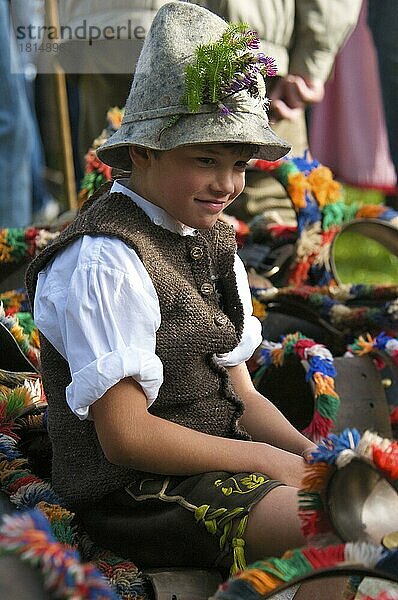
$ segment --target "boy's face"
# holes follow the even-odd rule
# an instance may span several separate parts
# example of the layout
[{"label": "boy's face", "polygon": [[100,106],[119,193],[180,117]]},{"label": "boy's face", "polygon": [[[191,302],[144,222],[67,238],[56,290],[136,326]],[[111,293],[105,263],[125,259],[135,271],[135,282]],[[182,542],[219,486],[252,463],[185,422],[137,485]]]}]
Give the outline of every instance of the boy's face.
[{"label": "boy's face", "polygon": [[159,206],[176,219],[188,226],[199,229],[212,227],[224,209],[242,192],[245,182],[245,170],[252,155],[250,147],[238,144],[232,145],[213,144],[187,146],[168,151],[161,152],[156,156],[149,152],[146,160],[134,174],[131,181],[134,190],[148,200]]}]

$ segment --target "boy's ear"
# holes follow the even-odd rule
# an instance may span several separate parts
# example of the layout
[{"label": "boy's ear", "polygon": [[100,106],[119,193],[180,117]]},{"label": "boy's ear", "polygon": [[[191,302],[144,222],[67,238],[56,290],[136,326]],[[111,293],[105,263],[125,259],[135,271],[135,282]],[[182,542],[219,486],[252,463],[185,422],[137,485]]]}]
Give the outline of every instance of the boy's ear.
[{"label": "boy's ear", "polygon": [[133,145],[129,147],[129,154],[132,162],[135,166],[140,167],[144,167],[149,163],[151,158],[151,154],[150,150],[144,147],[136,146]]}]

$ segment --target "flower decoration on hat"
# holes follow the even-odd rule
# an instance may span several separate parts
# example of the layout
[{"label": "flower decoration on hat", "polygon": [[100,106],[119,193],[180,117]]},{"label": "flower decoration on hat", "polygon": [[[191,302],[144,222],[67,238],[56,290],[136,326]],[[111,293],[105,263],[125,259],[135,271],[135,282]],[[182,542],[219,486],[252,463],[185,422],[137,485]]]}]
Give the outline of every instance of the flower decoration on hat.
[{"label": "flower decoration on hat", "polygon": [[230,24],[218,41],[201,45],[196,50],[194,62],[187,65],[185,73],[185,89],[184,102],[192,113],[198,112],[203,104],[214,104],[219,107],[221,114],[226,115],[230,114],[230,109],[223,103],[227,97],[244,90],[252,97],[259,100],[267,110],[270,101],[266,98],[265,77],[276,75],[276,66],[273,58],[256,51],[260,44],[258,34],[243,23]]}]

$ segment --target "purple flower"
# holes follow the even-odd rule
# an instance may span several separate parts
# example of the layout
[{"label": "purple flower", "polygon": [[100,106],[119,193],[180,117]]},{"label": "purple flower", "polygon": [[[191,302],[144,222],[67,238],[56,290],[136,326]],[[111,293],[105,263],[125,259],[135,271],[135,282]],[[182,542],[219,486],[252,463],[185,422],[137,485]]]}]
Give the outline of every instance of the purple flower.
[{"label": "purple flower", "polygon": [[258,53],[257,56],[257,60],[265,67],[267,76],[275,76],[277,72],[277,67],[274,58],[269,56],[266,56],[262,53]]},{"label": "purple flower", "polygon": [[227,116],[231,114],[231,111],[228,109],[229,108],[222,103],[219,103],[218,106],[220,110],[220,114],[224,116]]},{"label": "purple flower", "polygon": [[224,94],[227,94],[236,93],[240,91],[245,88],[245,84],[238,73],[229,83],[227,86],[225,86],[223,90]]},{"label": "purple flower", "polygon": [[249,38],[247,45],[250,49],[258,49],[260,46],[260,42],[257,31],[252,30],[248,30],[246,34]]},{"label": "purple flower", "polygon": [[252,78],[248,73],[243,79],[244,84],[248,87],[249,86],[254,82],[253,76]]}]

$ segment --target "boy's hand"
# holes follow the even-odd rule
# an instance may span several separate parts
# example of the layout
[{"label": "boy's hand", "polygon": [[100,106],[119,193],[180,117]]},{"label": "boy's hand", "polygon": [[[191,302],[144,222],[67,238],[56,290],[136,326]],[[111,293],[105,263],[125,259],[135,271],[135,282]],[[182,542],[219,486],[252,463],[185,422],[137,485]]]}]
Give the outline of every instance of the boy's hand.
[{"label": "boy's hand", "polygon": [[310,464],[312,460],[312,453],[316,450],[316,446],[312,445],[312,446],[305,449],[301,454],[305,462]]}]

